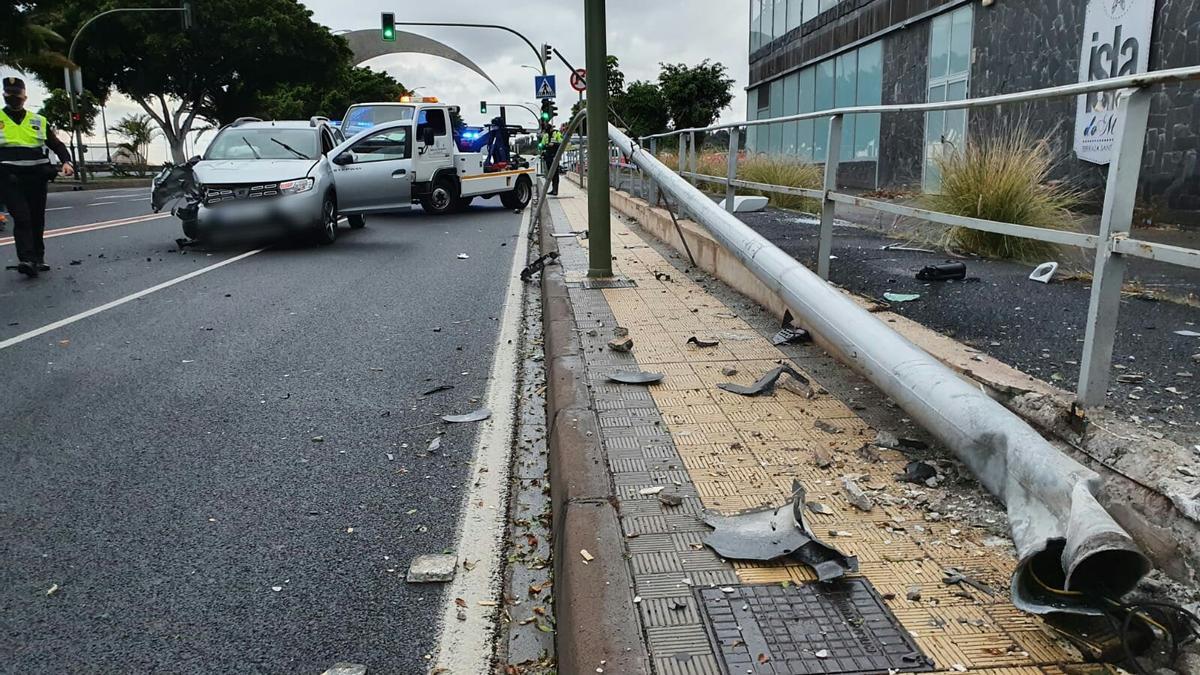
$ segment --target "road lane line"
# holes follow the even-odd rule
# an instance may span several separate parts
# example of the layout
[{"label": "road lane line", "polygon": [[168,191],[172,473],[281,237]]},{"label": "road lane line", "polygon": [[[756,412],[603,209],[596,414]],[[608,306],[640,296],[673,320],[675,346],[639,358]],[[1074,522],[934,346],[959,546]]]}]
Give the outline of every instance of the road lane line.
[{"label": "road lane line", "polygon": [[93,203],[86,205],[89,206],[115,205],[118,202],[95,202],[97,203]]},{"label": "road lane line", "polygon": [[75,207],[69,206],[65,206],[63,207],[54,207],[45,209],[46,212],[72,209]]},{"label": "road lane line", "polygon": [[[171,214],[147,214],[138,216],[110,221],[102,221],[94,223],[50,229],[45,231],[44,238],[51,238],[133,224],[169,217]],[[0,246],[10,245],[14,243],[14,237],[0,237]]]},{"label": "road lane line", "polygon": [[8,339],[0,341],[0,350],[6,349],[31,339],[117,307],[175,285],[263,252],[268,247],[263,247],[246,252],[206,267],[110,302]]},{"label": "road lane line", "polygon": [[[476,445],[468,481],[469,486],[461,512],[458,540],[454,550],[459,561],[478,561],[470,573],[459,572],[447,588],[435,660],[446,673],[488,673],[498,628],[499,608],[504,606],[501,549],[507,521],[509,489],[515,426],[518,354],[523,313],[524,284],[519,281],[519,272],[527,264],[529,228],[533,209],[526,209],[516,241],[523,244],[515,248],[489,382],[483,405],[493,412],[493,416],[482,424]],[[460,620],[457,597],[466,602],[465,620]]]}]

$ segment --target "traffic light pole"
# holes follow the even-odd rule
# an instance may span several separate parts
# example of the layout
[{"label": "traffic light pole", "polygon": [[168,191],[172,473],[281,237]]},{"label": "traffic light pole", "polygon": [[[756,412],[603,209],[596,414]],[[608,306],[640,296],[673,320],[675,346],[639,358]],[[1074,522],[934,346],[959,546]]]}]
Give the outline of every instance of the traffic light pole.
[{"label": "traffic light pole", "polygon": [[611,252],[608,141],[607,125],[609,104],[607,74],[606,19],[605,0],[585,0],[585,29],[586,41],[588,146],[589,166],[588,199],[589,243],[589,266],[588,277],[613,277]]}]

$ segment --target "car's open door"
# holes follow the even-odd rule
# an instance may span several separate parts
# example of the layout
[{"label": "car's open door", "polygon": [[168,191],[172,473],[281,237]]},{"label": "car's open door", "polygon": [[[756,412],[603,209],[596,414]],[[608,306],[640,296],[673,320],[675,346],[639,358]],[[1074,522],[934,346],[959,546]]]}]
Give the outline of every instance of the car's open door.
[{"label": "car's open door", "polygon": [[362,132],[339,145],[330,152],[339,210],[342,214],[356,214],[411,209],[412,202],[413,160],[413,122],[409,120],[383,124]]}]

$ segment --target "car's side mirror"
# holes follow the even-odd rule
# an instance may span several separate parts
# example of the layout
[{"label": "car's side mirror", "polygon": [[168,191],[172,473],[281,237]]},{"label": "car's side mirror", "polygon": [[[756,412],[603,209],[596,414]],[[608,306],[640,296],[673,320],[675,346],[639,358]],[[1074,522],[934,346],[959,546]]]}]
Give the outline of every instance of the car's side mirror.
[{"label": "car's side mirror", "polygon": [[422,132],[422,143],[425,145],[430,146],[435,143],[435,130],[431,127],[425,127]]},{"label": "car's side mirror", "polygon": [[333,163],[337,165],[343,166],[351,164],[354,162],[354,158],[350,152],[344,152],[332,158]]}]

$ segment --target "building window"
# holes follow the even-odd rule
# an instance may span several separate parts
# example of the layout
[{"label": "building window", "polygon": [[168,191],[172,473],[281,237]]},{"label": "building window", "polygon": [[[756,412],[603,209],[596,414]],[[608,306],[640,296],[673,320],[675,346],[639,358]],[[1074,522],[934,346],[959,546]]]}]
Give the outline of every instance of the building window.
[{"label": "building window", "polygon": [[[783,97],[782,116],[795,116],[798,111],[798,91],[799,73],[794,72],[783,79]],[[798,151],[798,122],[789,122],[783,124],[782,153],[789,155],[795,155]]]},{"label": "building window", "polygon": [[787,30],[787,0],[774,0],[774,21],[773,38],[779,38],[786,34]]},{"label": "building window", "polygon": [[762,8],[763,0],[750,0],[750,53],[756,52],[763,44],[763,38],[761,30]]},{"label": "building window", "polygon": [[[770,104],[769,117],[774,118],[783,116],[783,79],[776,79],[770,83]],[[783,124],[779,123],[769,124],[769,136],[768,153],[773,154],[781,154],[783,150]]]},{"label": "building window", "polygon": [[787,0],[787,21],[786,30],[789,32],[800,26],[802,22],[802,8],[803,0]]},{"label": "building window", "polygon": [[[968,5],[955,11],[937,16],[931,23],[927,101],[932,102],[963,100],[968,97],[968,91],[973,23],[973,9]],[[941,177],[935,161],[947,153],[963,150],[965,144],[967,125],[967,111],[963,109],[926,113],[924,189],[928,192],[936,192],[941,187]]]},{"label": "building window", "polygon": [[[855,104],[859,106],[877,105],[881,104],[882,81],[882,41],[876,41],[858,50],[857,69],[857,87]],[[880,113],[864,113],[856,115],[853,154],[854,160],[877,160],[879,153],[880,127]]]},{"label": "building window", "polygon": [[774,12],[775,0],[763,0],[762,9],[762,21],[761,25],[762,43],[764,46],[770,43],[775,37],[773,33],[774,23]]}]

